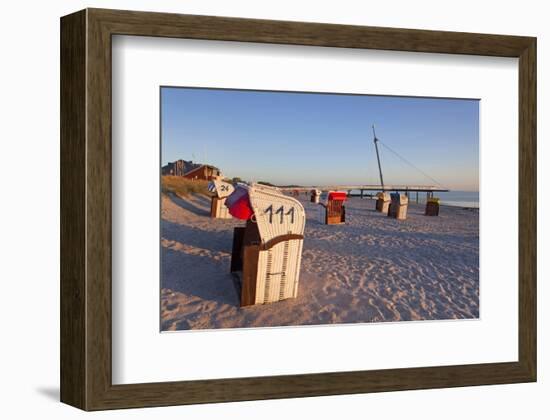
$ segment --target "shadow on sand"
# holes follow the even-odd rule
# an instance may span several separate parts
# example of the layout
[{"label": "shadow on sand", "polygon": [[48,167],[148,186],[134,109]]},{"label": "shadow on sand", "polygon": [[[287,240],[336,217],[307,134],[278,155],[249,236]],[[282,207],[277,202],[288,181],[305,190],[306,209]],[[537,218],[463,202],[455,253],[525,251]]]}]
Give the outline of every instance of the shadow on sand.
[{"label": "shadow on sand", "polygon": [[[188,211],[198,216],[209,216],[210,213],[209,208],[207,209],[198,206],[189,199],[183,199],[173,194],[169,194],[168,196],[172,202],[183,209]],[[193,198],[197,201],[202,201],[196,199],[199,195],[195,195]],[[209,205],[208,203],[204,205]],[[198,203],[201,204],[203,203]]]},{"label": "shadow on sand", "polygon": [[161,237],[166,240],[179,242],[193,247],[215,252],[221,252],[230,253],[232,248],[233,238],[233,230],[217,231],[209,231],[172,222],[162,220],[161,227]]},{"label": "shadow on sand", "polygon": [[193,200],[209,208],[210,208],[211,204],[211,197],[206,196],[202,194],[193,194],[192,197]]},{"label": "shadow on sand", "polygon": [[162,271],[161,288],[170,290],[190,296],[194,296],[206,301],[211,301],[221,304],[225,304],[233,306],[239,306],[239,300],[234,287],[233,277],[230,271],[230,258],[228,257],[217,260],[205,255],[188,254],[183,251],[162,247]]}]

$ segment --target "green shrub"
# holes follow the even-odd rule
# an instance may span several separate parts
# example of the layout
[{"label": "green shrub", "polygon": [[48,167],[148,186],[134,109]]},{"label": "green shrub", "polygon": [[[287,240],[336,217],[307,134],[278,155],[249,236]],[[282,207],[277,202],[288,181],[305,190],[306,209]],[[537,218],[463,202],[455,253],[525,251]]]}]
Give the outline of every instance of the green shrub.
[{"label": "green shrub", "polygon": [[181,197],[187,196],[191,193],[201,194],[205,195],[209,195],[208,188],[208,181],[202,180],[192,180],[179,176],[162,176],[161,183],[161,191],[164,193],[172,193]]}]

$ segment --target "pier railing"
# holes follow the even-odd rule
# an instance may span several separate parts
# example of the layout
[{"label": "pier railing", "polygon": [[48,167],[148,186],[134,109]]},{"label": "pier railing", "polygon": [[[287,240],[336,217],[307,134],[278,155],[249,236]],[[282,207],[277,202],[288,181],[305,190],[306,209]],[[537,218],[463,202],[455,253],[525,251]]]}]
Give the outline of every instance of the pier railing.
[{"label": "pier railing", "polygon": [[404,193],[409,197],[411,193],[416,193],[415,201],[419,202],[418,193],[426,193],[427,199],[432,198],[434,193],[439,192],[447,192],[451,190],[440,186],[422,185],[384,185],[384,188],[380,185],[328,185],[320,186],[316,185],[314,186],[284,187],[279,187],[279,189],[283,191],[302,192],[309,192],[312,190],[319,190],[324,192],[331,191],[347,191],[349,195],[353,191],[359,191],[359,194],[353,194],[362,198],[365,196],[372,196],[369,191],[373,192],[377,191],[398,192]]}]

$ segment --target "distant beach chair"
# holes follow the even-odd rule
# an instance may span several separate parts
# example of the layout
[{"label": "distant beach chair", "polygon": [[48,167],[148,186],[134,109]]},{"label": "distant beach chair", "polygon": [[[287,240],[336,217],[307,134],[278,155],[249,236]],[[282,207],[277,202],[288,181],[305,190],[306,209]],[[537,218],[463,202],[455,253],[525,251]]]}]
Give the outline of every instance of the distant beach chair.
[{"label": "distant beach chair", "polygon": [[344,204],[347,198],[347,193],[340,191],[332,191],[328,193],[326,203],[319,203],[322,207],[320,210],[320,219],[321,223],[324,223],[329,225],[334,224],[340,224],[345,223],[345,206]]},{"label": "distant beach chair", "polygon": [[253,214],[247,221],[245,227],[236,227],[234,231],[231,262],[231,272],[235,274],[237,281],[236,285],[240,298],[240,307],[279,301],[297,297],[306,216],[304,209],[299,201],[283,194],[276,188],[255,184],[248,188],[248,198]]},{"label": "distant beach chair", "polygon": [[390,194],[386,192],[380,192],[375,196],[377,196],[376,205],[376,211],[386,214],[388,213],[389,207],[391,201]]},{"label": "distant beach chair", "polygon": [[210,192],[214,192],[216,194],[212,198],[211,203],[211,207],[210,216],[213,218],[219,218],[226,219],[232,217],[225,205],[226,196],[227,197],[233,193],[234,189],[233,185],[229,183],[221,181],[219,177],[210,181],[208,188]]},{"label": "distant beach chair", "polygon": [[405,194],[393,193],[391,195],[391,202],[389,207],[388,216],[400,220],[405,220],[407,216],[408,198]]},{"label": "distant beach chair", "polygon": [[312,189],[310,192],[310,200],[313,204],[314,203],[318,204],[320,199],[321,191],[317,189]]},{"label": "distant beach chair", "polygon": [[435,197],[432,197],[427,200],[425,211],[425,215],[428,216],[437,216],[439,215],[440,203],[440,199]]}]

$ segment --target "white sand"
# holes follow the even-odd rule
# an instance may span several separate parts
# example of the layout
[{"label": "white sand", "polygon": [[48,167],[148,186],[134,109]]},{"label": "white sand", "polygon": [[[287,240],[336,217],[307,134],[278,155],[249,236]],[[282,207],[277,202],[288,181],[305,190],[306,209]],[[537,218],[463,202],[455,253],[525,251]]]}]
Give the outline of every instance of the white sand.
[{"label": "white sand", "polygon": [[301,197],[307,216],[298,298],[270,304],[241,308],[229,269],[230,265],[233,227],[244,225],[242,221],[209,218],[209,197],[196,195],[185,199],[171,196],[162,198],[162,245],[161,314],[163,330],[175,330],[371,322],[410,320],[431,320],[475,318],[479,317],[479,234],[478,211],[442,206],[439,217],[423,216],[424,205],[410,204],[407,221],[394,220],[374,211],[375,202],[369,199],[351,198],[346,205],[346,224],[328,226],[317,222],[318,206]]}]

